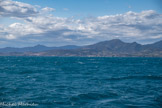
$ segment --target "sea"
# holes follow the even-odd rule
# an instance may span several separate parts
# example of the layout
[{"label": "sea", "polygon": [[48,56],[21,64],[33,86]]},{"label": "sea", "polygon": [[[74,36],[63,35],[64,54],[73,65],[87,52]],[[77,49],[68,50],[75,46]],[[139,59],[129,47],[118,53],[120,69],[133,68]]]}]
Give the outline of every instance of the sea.
[{"label": "sea", "polygon": [[142,57],[138,58],[134,57],[133,58],[123,57],[124,58],[116,57],[11,57],[5,56],[7,57],[0,57],[0,108],[54,108],[162,108],[162,58],[150,58]]}]

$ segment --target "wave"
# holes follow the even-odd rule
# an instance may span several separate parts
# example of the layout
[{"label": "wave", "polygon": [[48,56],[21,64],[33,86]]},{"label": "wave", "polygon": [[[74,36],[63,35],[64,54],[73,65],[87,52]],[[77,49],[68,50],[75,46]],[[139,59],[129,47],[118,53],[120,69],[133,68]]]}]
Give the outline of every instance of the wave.
[{"label": "wave", "polygon": [[80,101],[84,102],[82,101],[86,102],[98,100],[106,99],[110,99],[114,98],[118,96],[118,94],[109,92],[110,93],[87,93],[79,94],[75,96],[72,96],[70,99],[70,101],[75,102],[82,102]]},{"label": "wave", "polygon": [[144,80],[162,80],[162,76],[159,76],[150,75],[146,76],[130,76],[122,77],[118,77],[108,78],[104,80],[118,80],[116,81],[121,80],[133,79]]}]

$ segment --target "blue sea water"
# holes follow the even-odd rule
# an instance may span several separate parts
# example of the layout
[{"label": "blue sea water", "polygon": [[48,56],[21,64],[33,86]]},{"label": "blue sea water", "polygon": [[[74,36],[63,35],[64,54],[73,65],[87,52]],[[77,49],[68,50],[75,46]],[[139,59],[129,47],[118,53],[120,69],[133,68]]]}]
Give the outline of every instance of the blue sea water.
[{"label": "blue sea water", "polygon": [[[96,108],[162,108],[162,58],[107,58],[101,57],[97,58],[93,57],[0,57],[0,103],[4,102],[7,103],[16,103],[20,102],[29,103],[34,103],[38,105],[32,108]],[[20,107],[24,108],[24,106],[15,106]],[[2,104],[0,107],[4,107]]]}]

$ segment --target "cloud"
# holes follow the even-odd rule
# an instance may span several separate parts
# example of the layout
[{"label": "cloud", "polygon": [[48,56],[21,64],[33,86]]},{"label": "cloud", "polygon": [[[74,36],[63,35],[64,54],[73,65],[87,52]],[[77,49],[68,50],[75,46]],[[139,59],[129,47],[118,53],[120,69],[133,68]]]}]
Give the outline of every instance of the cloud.
[{"label": "cloud", "polygon": [[[23,43],[27,45],[29,43],[34,45],[40,43],[53,46],[55,45],[76,44],[80,45],[87,44],[95,43],[95,42],[117,38],[127,41],[150,42],[160,40],[162,39],[162,15],[152,10],[148,10],[140,12],[139,13],[130,11],[123,14],[109,15],[102,16],[96,17],[89,17],[82,19],[66,18],[58,17],[48,14],[44,15],[40,13],[43,11],[49,12],[55,9],[47,7],[43,8],[38,11],[35,7],[31,5],[9,0],[5,1],[1,1],[0,12],[0,16],[11,17],[17,17],[22,19],[25,23],[16,22],[8,26],[4,26],[0,25],[0,40],[6,41],[6,43],[12,41],[13,45],[17,45],[17,43]],[[23,11],[23,9],[27,9]]]},{"label": "cloud", "polygon": [[7,17],[16,17],[20,18],[29,16],[33,16],[39,12],[37,10],[36,7],[32,6],[32,5],[20,2],[9,0],[0,0],[0,16]]},{"label": "cloud", "polygon": [[55,11],[55,9],[54,8],[46,7],[41,9],[43,12],[48,12]]}]

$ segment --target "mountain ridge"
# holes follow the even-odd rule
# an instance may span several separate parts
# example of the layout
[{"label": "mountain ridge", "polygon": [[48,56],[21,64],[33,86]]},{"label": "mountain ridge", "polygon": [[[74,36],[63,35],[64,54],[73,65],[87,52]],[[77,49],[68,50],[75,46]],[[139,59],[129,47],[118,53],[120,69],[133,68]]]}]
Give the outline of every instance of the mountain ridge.
[{"label": "mountain ridge", "polygon": [[73,49],[78,48],[81,46],[72,45],[68,45],[57,47],[46,47],[48,46],[37,44],[39,45],[36,45],[32,47],[21,47],[23,48],[10,47],[0,48],[0,53],[4,53],[19,52],[39,52],[51,50],[60,49]]},{"label": "mountain ridge", "polygon": [[[36,49],[36,51],[20,52],[10,52],[6,53],[0,52],[1,53],[0,56],[6,55],[9,56],[63,56],[68,57],[72,56],[89,57],[162,57],[162,41],[154,42],[156,43],[150,44],[142,45],[136,42],[128,43],[124,42],[119,39],[115,39],[111,40],[103,41],[90,45],[82,46],[72,46],[74,45],[59,47],[51,49],[48,47],[41,45],[37,45],[30,48]],[[39,48],[47,48],[44,50],[39,50]],[[27,47],[28,49],[31,47]]]}]

